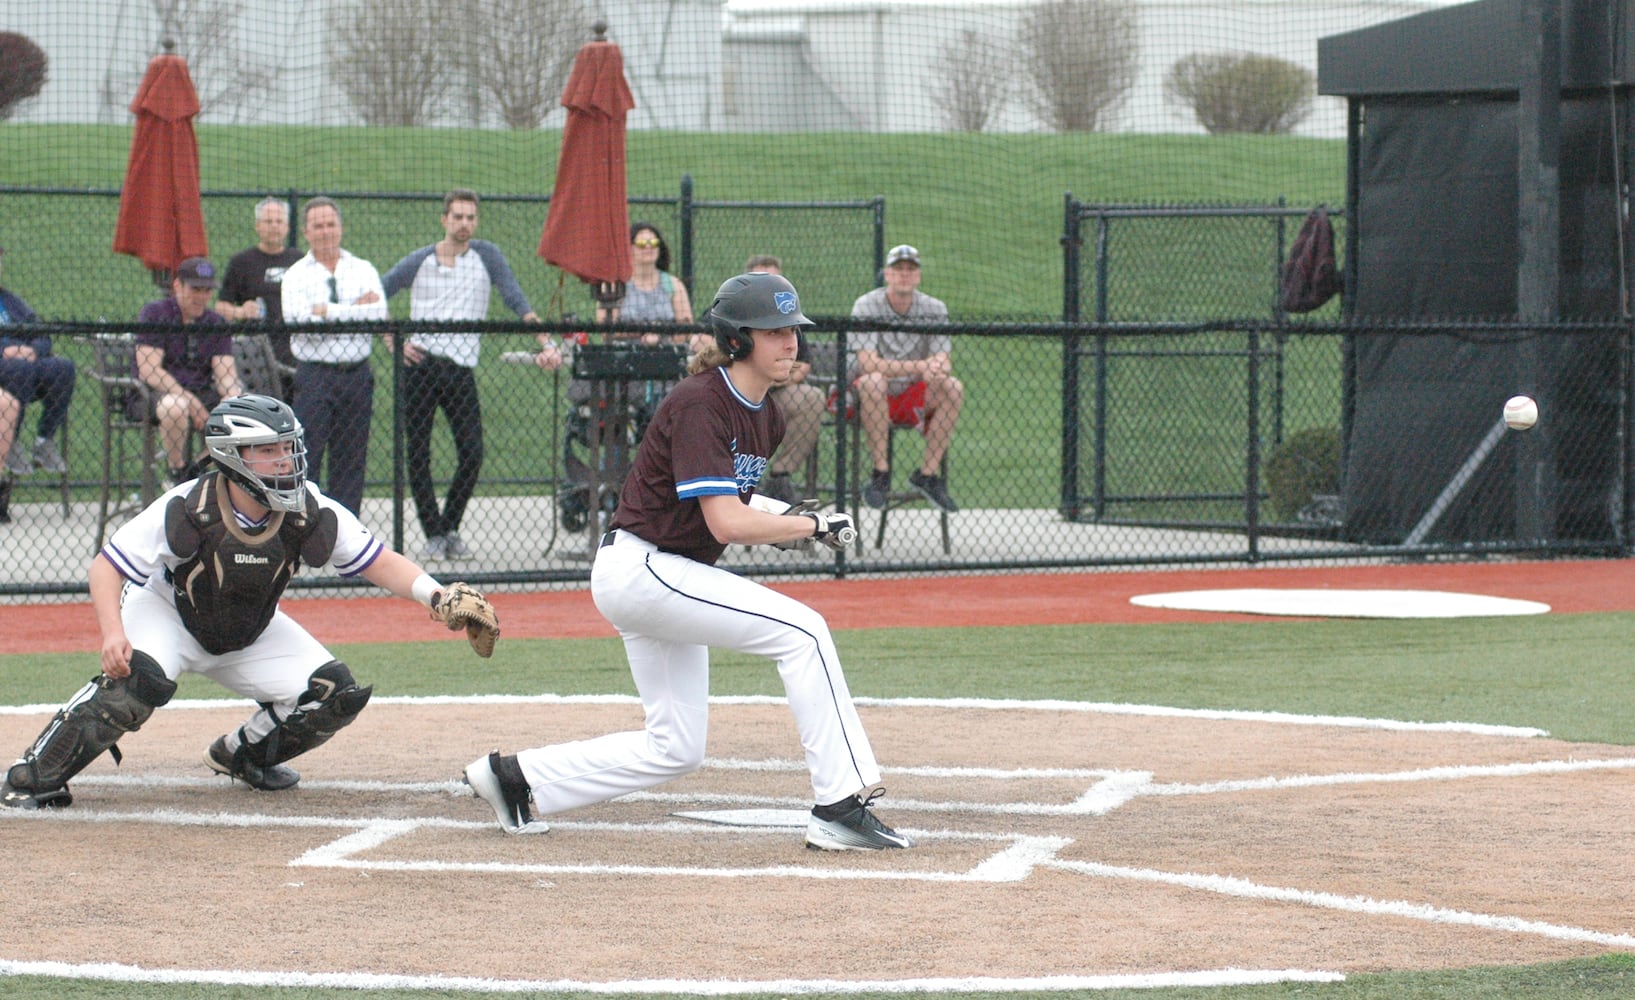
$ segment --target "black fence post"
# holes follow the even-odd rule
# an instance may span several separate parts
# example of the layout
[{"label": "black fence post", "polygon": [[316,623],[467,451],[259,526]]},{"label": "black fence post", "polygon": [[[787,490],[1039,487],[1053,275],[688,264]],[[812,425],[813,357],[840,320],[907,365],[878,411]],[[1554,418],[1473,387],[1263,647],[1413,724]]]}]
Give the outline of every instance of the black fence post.
[{"label": "black fence post", "polygon": [[678,209],[680,224],[680,252],[682,265],[680,274],[683,285],[692,293],[694,287],[695,265],[694,242],[694,181],[690,174],[683,174],[681,179]]},{"label": "black fence post", "polygon": [[[1062,339],[1062,397],[1060,513],[1066,520],[1077,521],[1080,511],[1078,482],[1079,478],[1079,336],[1076,329],[1064,333]],[[1080,231],[1079,203],[1071,193],[1066,193],[1064,206],[1063,251],[1063,322],[1076,325],[1081,317],[1079,280],[1082,242]]]}]

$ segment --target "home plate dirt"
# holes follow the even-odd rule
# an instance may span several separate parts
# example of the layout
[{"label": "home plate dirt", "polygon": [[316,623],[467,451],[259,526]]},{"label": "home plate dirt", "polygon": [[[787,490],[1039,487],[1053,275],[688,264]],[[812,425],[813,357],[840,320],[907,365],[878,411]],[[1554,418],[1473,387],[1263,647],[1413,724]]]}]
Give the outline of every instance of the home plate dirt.
[{"label": "home plate dirt", "polygon": [[1289,616],[1405,619],[1532,615],[1550,612],[1548,603],[1475,594],[1414,590],[1290,589],[1247,588],[1172,592],[1132,596],[1131,604],[1151,608]]},{"label": "home plate dirt", "polygon": [[[0,972],[148,981],[553,992],[830,993],[930,990],[1072,989],[1325,979],[1358,972],[1533,963],[1635,949],[1635,869],[1628,863],[1635,826],[1635,748],[1565,743],[1520,729],[1058,703],[865,699],[859,708],[886,773],[880,816],[918,842],[913,850],[837,855],[805,850],[801,830],[811,794],[789,710],[775,699],[716,702],[708,758],[701,771],[648,793],[549,818],[549,835],[508,838],[456,777],[467,762],[490,749],[585,738],[641,724],[634,698],[511,703],[377,699],[352,727],[297,762],[304,780],[288,793],[256,793],[207,771],[200,758],[211,738],[243,719],[246,703],[175,702],[122,742],[124,765],[100,757],[73,784],[74,806],[45,814],[0,810],[0,854],[8,863],[0,911]],[[1487,596],[1567,614],[1635,609],[1635,570],[1629,560],[852,580],[780,585],[818,608],[836,629],[1104,622],[1242,621],[1267,612],[1175,610],[1132,603],[1149,594],[1246,590],[1344,593],[1352,612],[1381,591]],[[403,641],[424,615],[398,599],[376,598],[287,601],[286,609],[325,642]],[[89,607],[0,607],[0,652],[79,651],[93,664],[98,640]],[[612,634],[583,592],[496,595],[507,638]],[[0,749],[28,746],[51,712],[0,708]]]},{"label": "home plate dirt", "polygon": [[[0,925],[28,929],[0,943],[0,971],[85,970],[88,962],[203,979],[364,984],[670,984],[662,992],[893,985],[1214,982],[1230,972],[1279,978],[1547,961],[1635,948],[1628,831],[1635,828],[1631,748],[1567,743],[1501,729],[1166,711],[1135,715],[1058,703],[872,701],[860,708],[886,772],[880,816],[918,842],[911,851],[834,854],[805,850],[799,825],[811,795],[788,709],[773,698],[715,704],[709,760],[701,771],[647,793],[549,818],[549,835],[508,838],[455,777],[472,757],[523,739],[569,740],[640,724],[633,698],[528,704],[383,702],[301,762],[302,785],[286,793],[257,793],[207,772],[199,757],[212,736],[241,719],[245,705],[195,701],[166,707],[124,742],[124,765],[99,758],[73,784],[74,806],[57,812],[0,814],[0,852],[8,861]],[[25,746],[49,717],[42,711],[0,713],[0,746]]]}]

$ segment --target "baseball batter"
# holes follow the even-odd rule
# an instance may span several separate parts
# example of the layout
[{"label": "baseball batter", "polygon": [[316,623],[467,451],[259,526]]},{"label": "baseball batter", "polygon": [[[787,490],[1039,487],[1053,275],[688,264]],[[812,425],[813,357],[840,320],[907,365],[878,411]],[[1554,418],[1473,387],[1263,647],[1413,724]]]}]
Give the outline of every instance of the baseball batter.
[{"label": "baseball batter", "polygon": [[800,733],[816,802],[807,824],[806,844],[819,850],[868,850],[911,847],[911,840],[881,823],[868,806],[880,793],[880,770],[849,693],[834,642],[822,617],[802,603],[714,566],[728,544],[808,547],[814,539],[836,548],[855,535],[849,514],[808,511],[753,494],[784,431],[782,412],[767,396],[772,384],[786,379],[797,352],[797,331],[807,325],[795,288],[781,276],[750,272],[724,282],[706,316],[715,341],[691,359],[687,377],[663,399],[649,427],[592,570],[592,594],[599,611],[620,631],[645,715],[644,730],[478,758],[465,769],[465,779],[510,833],[539,833],[548,829],[533,813],[552,814],[646,788],[697,770],[704,760],[707,737],[709,649],[714,646],[772,658],[777,667]]},{"label": "baseball batter", "polygon": [[279,598],[299,565],[330,566],[345,576],[361,575],[389,591],[431,606],[435,618],[452,628],[465,628],[479,654],[491,651],[498,629],[487,600],[463,583],[444,588],[404,556],[387,549],[349,511],[305,481],[306,457],[301,426],[288,406],[272,397],[249,395],[222,400],[210,413],[204,431],[212,468],[199,478],[171,489],[115,533],[90,565],[90,593],[101,633],[101,672],[63,707],[0,783],[0,806],[29,809],[71,805],[68,781],[105,750],[119,762],[118,741],[169,701],[183,672],[201,673],[259,706],[239,728],[216,739],[203,754],[207,767],[263,791],[279,791],[296,786],[300,774],[282,763],[315,748],[353,721],[369,700],[373,688],[358,686],[348,667],[278,608]]}]

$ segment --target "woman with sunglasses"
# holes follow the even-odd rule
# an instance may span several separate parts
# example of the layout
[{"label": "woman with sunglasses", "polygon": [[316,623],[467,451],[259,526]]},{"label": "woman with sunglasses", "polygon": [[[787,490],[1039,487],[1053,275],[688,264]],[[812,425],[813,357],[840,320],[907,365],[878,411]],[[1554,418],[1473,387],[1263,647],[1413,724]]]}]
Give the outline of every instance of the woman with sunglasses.
[{"label": "woman with sunglasses", "polygon": [[[597,323],[607,323],[612,321],[692,323],[694,318],[686,286],[669,273],[670,257],[667,245],[657,227],[648,222],[638,221],[631,224],[631,246],[632,274],[622,302],[611,309],[598,304]],[[651,334],[642,337],[644,343],[659,343],[659,336]]]}]

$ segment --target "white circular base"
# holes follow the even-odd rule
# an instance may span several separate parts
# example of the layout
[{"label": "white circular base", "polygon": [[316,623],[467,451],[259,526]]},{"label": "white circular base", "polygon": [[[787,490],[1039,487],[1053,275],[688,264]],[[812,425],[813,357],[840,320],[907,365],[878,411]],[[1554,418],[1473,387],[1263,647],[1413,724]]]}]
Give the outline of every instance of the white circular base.
[{"label": "white circular base", "polygon": [[1285,616],[1364,618],[1450,618],[1546,614],[1551,606],[1539,602],[1451,592],[1402,590],[1292,589],[1224,589],[1139,595],[1131,598],[1133,605],[1178,610],[1224,612]]}]

